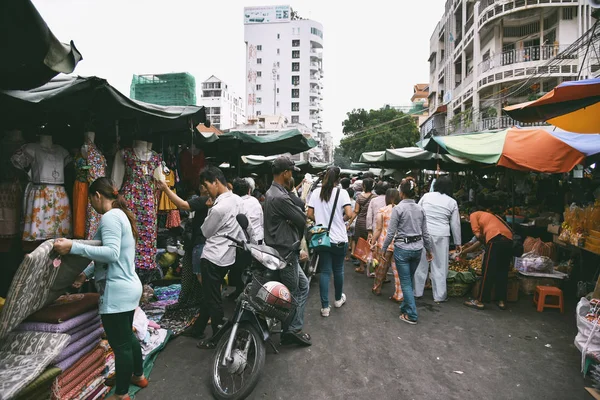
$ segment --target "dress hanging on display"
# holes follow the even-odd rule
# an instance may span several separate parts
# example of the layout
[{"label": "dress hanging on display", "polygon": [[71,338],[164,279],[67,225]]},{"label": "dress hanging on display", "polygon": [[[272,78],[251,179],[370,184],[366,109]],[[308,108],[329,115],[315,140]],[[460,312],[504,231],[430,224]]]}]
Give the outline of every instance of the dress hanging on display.
[{"label": "dress hanging on display", "polygon": [[43,146],[38,143],[31,143],[25,145],[13,155],[12,161],[15,166],[24,169],[31,167],[32,184],[28,185],[25,193],[24,204],[23,233],[22,240],[27,241],[34,241],[71,236],[71,211],[68,197],[64,187],[64,169],[69,157],[67,150],[57,145]]},{"label": "dress hanging on display", "polygon": [[74,238],[81,238],[92,239],[97,231],[100,221],[101,216],[95,211],[89,202],[88,197],[88,189],[90,184],[97,179],[106,175],[106,160],[104,156],[92,141],[88,141],[84,144],[87,146],[87,158],[80,151],[75,159],[76,179],[74,186],[73,206],[74,222]]},{"label": "dress hanging on display", "polygon": [[[159,211],[167,211],[176,210],[177,206],[170,200],[166,193],[162,192],[160,196]],[[171,169],[165,176],[165,180],[170,189],[175,193],[177,193],[175,187],[175,172]]]},{"label": "dress hanging on display", "polygon": [[204,154],[201,150],[197,154],[193,154],[191,150],[185,150],[181,152],[180,159],[180,169],[182,181],[189,185],[191,190],[197,191],[200,185],[199,175],[205,164],[205,158]]},{"label": "dress hanging on display", "polygon": [[157,165],[161,165],[160,155],[152,151],[149,161],[144,161],[138,158],[133,149],[128,148],[123,150],[123,158],[125,166],[125,174],[121,191],[137,221],[137,227],[139,235],[136,246],[136,256],[135,265],[137,269],[143,270],[156,269],[155,259],[156,253],[157,227],[157,207],[156,190],[153,176],[153,172]]}]

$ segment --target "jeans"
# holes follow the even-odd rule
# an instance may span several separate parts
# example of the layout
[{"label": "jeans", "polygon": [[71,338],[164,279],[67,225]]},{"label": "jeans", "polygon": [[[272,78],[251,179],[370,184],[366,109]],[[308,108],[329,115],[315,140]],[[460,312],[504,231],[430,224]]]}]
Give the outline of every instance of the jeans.
[{"label": "jeans", "polygon": [[128,393],[130,383],[132,375],[139,376],[143,376],[143,366],[142,353],[139,341],[132,330],[134,311],[108,314],[101,314],[102,323],[109,343],[115,355],[115,364],[116,386],[115,393],[118,395],[124,395]]},{"label": "jeans", "polygon": [[340,247],[332,243],[332,247],[319,251],[320,282],[320,293],[322,308],[326,308],[329,307],[329,285],[332,272],[333,272],[335,293],[335,300],[338,301],[342,298],[344,279],[344,261],[348,246],[347,242]]},{"label": "jeans", "polygon": [[280,280],[290,291],[297,303],[297,306],[293,316],[288,319],[288,321],[284,322],[282,328],[283,332],[298,332],[303,329],[305,308],[309,291],[309,283],[307,278],[299,263],[299,258],[297,253],[294,253],[290,258],[288,265],[284,269],[280,271]]},{"label": "jeans", "polygon": [[196,274],[200,274],[201,272],[201,259],[202,253],[204,246],[204,244],[198,244],[194,246],[192,254],[192,269],[195,275]]},{"label": "jeans", "polygon": [[421,254],[423,250],[406,250],[395,247],[394,250],[394,257],[399,276],[400,278],[402,291],[404,296],[404,300],[400,307],[401,314],[407,314],[409,319],[416,321],[418,318],[416,306],[413,289],[413,278],[421,259]]}]

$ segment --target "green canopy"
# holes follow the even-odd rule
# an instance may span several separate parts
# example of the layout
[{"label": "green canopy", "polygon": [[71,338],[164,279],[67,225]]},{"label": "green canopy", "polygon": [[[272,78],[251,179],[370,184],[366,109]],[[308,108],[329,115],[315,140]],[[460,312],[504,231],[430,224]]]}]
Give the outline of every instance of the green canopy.
[{"label": "green canopy", "polygon": [[366,152],[361,155],[360,162],[371,164],[384,165],[395,167],[402,167],[435,168],[438,162],[445,164],[445,168],[454,165],[459,165],[463,166],[469,164],[470,161],[462,158],[449,155],[436,154],[418,147],[407,147],[398,149],[388,149],[384,151]]},{"label": "green canopy", "polygon": [[438,152],[445,157],[451,157],[449,154],[459,157],[464,157],[476,162],[487,164],[496,164],[501,156],[506,138],[507,130],[502,131],[488,131],[471,134],[444,136],[434,136],[418,143],[422,148],[431,152]]},{"label": "green canopy", "polygon": [[302,153],[318,145],[313,139],[307,138],[297,129],[293,129],[276,133],[260,136],[256,135],[252,135],[237,131],[225,133],[219,136],[218,140],[212,143],[208,143],[202,147],[206,156],[229,161],[245,155],[264,156],[269,156],[283,154],[287,153],[292,154]]}]

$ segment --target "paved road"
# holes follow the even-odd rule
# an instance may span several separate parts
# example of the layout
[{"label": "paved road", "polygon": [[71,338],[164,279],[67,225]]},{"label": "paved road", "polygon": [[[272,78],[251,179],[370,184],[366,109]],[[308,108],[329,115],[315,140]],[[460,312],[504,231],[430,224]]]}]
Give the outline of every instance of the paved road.
[{"label": "paved road", "polygon": [[[311,333],[314,345],[309,348],[283,348],[278,356],[268,349],[265,372],[251,399],[443,399],[589,399],[580,372],[580,354],[572,343],[576,332],[572,306],[562,315],[552,310],[541,314],[534,311],[530,298],[522,298],[507,311],[501,311],[495,307],[485,311],[466,309],[457,299],[438,306],[429,298],[417,303],[420,316],[419,325],[411,326],[398,321],[398,307],[387,299],[393,289],[390,285],[385,285],[383,296],[375,298],[370,291],[370,280],[353,272],[351,265],[347,265],[345,290],[349,301],[340,309],[333,309],[329,318],[321,318],[317,283],[313,283],[306,313],[306,331]],[[139,393],[138,400],[211,398],[209,377],[213,352],[195,349],[195,340],[182,337],[172,341],[158,358],[150,379],[151,385]]]}]

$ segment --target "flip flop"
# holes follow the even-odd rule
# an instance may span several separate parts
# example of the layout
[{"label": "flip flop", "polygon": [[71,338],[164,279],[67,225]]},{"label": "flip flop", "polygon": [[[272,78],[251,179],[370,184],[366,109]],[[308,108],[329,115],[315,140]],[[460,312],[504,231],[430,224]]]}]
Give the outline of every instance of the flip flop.
[{"label": "flip flop", "polygon": [[507,308],[506,304],[504,302],[504,305],[500,305],[499,302],[497,305],[500,310],[506,310]]},{"label": "flip flop", "polygon": [[357,268],[355,268],[355,272],[361,274],[365,273],[365,269]]},{"label": "flip flop", "polygon": [[200,341],[196,346],[197,348],[207,350],[213,349],[216,347],[216,343],[209,341]]},{"label": "flip flop", "polygon": [[411,325],[416,325],[417,323],[417,321],[409,319],[409,317],[405,314],[401,314],[399,318],[400,320]]},{"label": "flip flop", "polygon": [[372,289],[372,293],[377,296],[381,296],[381,292],[380,291],[378,292],[374,289]]},{"label": "flip flop", "polygon": [[396,303],[402,303],[404,299],[405,298],[399,299],[394,298],[396,297],[391,296],[390,298],[389,296],[389,300]]},{"label": "flip flop", "polygon": [[469,300],[465,302],[464,305],[468,307],[473,308],[480,310],[482,310],[486,307],[482,304],[478,304],[475,300]]}]

